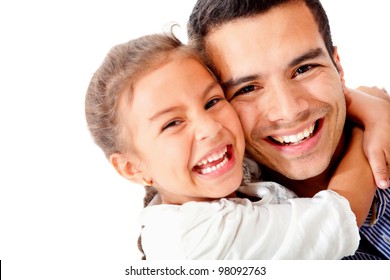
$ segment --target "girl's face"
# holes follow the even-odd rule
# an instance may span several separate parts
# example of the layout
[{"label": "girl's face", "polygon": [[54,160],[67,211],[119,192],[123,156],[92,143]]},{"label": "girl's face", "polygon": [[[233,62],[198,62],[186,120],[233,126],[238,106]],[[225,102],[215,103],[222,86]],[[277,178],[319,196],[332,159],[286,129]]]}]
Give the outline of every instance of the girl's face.
[{"label": "girl's face", "polygon": [[225,99],[222,89],[203,65],[193,58],[175,56],[169,62],[144,76],[133,86],[134,95],[131,103],[126,104],[122,114],[122,118],[132,135],[131,140],[137,156],[136,164],[140,168],[142,176],[153,180],[153,185],[160,193],[163,203],[180,204],[189,201],[204,201],[228,196],[236,190],[240,184],[242,177],[242,163],[245,147],[245,142],[240,122],[233,108]]}]

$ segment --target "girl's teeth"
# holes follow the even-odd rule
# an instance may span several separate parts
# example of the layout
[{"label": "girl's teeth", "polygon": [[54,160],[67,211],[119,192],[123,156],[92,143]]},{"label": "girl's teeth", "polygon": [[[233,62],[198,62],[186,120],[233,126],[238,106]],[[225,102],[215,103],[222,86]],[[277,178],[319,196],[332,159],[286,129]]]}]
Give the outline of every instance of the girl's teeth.
[{"label": "girl's teeth", "polygon": [[205,159],[204,159],[198,163],[197,162],[197,166],[200,166],[205,165],[212,162],[220,159],[225,156],[225,155],[227,152],[227,147],[224,148],[224,149],[217,153],[215,153],[209,156]]},{"label": "girl's teeth", "polygon": [[228,161],[227,157],[225,157],[223,161],[214,166],[205,168],[204,169],[200,169],[200,173],[204,175],[207,174],[211,173],[224,166]]}]

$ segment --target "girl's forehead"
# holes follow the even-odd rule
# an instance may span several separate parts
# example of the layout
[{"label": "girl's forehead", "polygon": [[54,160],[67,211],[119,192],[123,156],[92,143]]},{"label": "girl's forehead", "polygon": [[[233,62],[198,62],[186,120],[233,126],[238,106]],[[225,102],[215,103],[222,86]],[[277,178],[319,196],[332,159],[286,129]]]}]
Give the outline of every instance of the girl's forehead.
[{"label": "girl's forehead", "polygon": [[[149,114],[156,110],[160,110],[181,105],[189,106],[189,102],[196,102],[201,99],[218,85],[214,78],[199,60],[186,56],[188,57],[177,57],[168,61],[164,64],[145,75],[135,83],[132,90],[134,97],[129,109],[137,114],[141,114],[145,117],[145,111]],[[126,113],[126,109],[121,110]],[[126,103],[122,105],[128,106]]]}]

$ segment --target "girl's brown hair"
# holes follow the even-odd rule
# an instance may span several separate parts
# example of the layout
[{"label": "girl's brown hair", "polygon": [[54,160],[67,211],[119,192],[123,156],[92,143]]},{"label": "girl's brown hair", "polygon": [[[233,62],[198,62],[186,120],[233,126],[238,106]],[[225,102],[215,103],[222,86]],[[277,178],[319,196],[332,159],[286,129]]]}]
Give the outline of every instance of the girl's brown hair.
[{"label": "girl's brown hair", "polygon": [[171,33],[147,35],[113,47],[108,53],[101,65],[94,74],[91,80],[86,94],[85,105],[85,111],[88,128],[95,142],[103,151],[108,159],[112,153],[122,153],[129,148],[122,144],[120,135],[123,128],[120,122],[119,111],[120,101],[127,97],[130,102],[133,95],[133,85],[141,76],[162,65],[170,58],[170,54],[175,53],[181,54],[199,59],[194,49],[184,44]]}]

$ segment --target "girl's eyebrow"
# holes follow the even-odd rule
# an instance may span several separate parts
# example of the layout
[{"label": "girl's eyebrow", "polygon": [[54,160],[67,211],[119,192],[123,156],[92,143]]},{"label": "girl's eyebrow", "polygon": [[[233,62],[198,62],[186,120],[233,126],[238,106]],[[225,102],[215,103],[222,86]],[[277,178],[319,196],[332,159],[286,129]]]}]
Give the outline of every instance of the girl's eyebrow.
[{"label": "girl's eyebrow", "polygon": [[158,118],[163,115],[174,111],[178,109],[180,107],[178,106],[171,106],[173,107],[169,107],[157,112],[151,116],[151,117],[147,119],[152,122],[153,121],[154,121]]},{"label": "girl's eyebrow", "polygon": [[[151,122],[154,121],[158,118],[165,114],[172,112],[179,109],[181,107],[177,105],[172,106],[167,108],[165,108],[155,113],[149,118],[147,119]],[[211,90],[220,85],[215,81],[214,81],[210,83],[209,84],[202,93],[200,98],[204,98]]]}]

